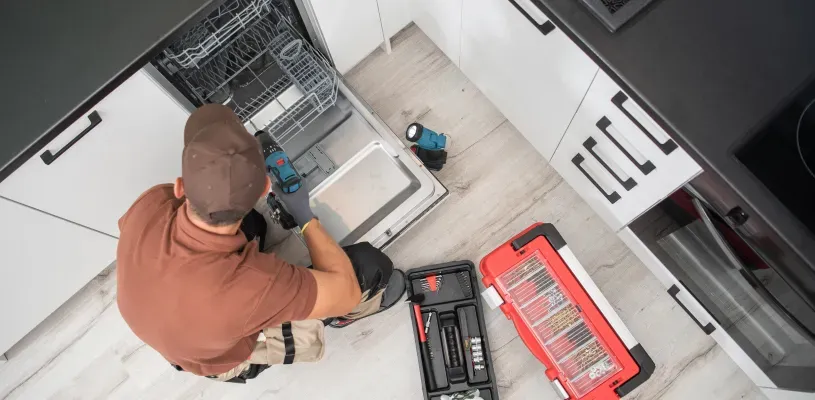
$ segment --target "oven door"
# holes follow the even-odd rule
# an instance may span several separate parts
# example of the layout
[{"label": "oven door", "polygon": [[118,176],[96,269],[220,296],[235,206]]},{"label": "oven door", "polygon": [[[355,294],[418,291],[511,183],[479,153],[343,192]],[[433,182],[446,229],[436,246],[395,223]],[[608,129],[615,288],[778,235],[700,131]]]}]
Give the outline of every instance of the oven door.
[{"label": "oven door", "polygon": [[[754,244],[762,242],[733,229],[726,221],[734,218],[722,216],[689,184],[685,189],[675,193],[631,224],[631,229],[652,252],[709,313],[727,334],[778,388],[815,393],[815,310],[786,279],[776,259],[766,256],[767,249],[760,249]],[[712,325],[702,327],[708,335],[715,329]]]}]

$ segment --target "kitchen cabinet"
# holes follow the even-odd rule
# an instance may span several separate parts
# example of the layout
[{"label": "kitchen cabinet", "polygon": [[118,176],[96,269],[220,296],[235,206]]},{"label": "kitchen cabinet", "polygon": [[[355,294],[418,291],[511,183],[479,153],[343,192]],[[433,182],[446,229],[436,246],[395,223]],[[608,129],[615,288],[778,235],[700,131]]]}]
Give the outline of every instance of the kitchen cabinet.
[{"label": "kitchen cabinet", "polygon": [[390,39],[402,29],[412,22],[410,4],[410,0],[377,0],[383,30],[386,38]]},{"label": "kitchen cabinet", "polygon": [[[573,43],[559,30],[555,29],[545,35],[507,0],[467,0],[463,4],[461,38],[461,70],[472,81],[547,160],[551,158],[599,68]],[[539,14],[530,14],[543,24],[547,21],[540,11],[531,7]]]},{"label": "kitchen cabinet", "polygon": [[551,164],[558,172],[604,220],[613,230],[618,231],[634,219],[701,172],[699,165],[660,127],[607,75],[601,71],[597,75],[551,160]]},{"label": "kitchen cabinet", "polygon": [[0,354],[12,346],[115,259],[117,240],[111,237],[0,197],[0,251],[4,257],[0,267],[0,281],[2,285],[0,292],[0,338]]},{"label": "kitchen cabinet", "polygon": [[[117,221],[143,191],[156,184],[170,182],[181,174],[181,154],[183,146],[183,129],[189,112],[152,80],[144,70],[140,70],[93,107],[86,116],[78,120],[54,139],[36,156],[31,158],[0,184],[0,196],[115,237],[119,236]],[[92,265],[98,271],[102,266]]]},{"label": "kitchen cabinet", "polygon": [[345,73],[383,43],[384,39],[377,0],[311,0],[311,5],[332,59],[339,73]]},{"label": "kitchen cabinet", "polygon": [[412,17],[417,26],[442,50],[453,63],[459,66],[461,43],[462,11],[464,0],[411,0]]}]

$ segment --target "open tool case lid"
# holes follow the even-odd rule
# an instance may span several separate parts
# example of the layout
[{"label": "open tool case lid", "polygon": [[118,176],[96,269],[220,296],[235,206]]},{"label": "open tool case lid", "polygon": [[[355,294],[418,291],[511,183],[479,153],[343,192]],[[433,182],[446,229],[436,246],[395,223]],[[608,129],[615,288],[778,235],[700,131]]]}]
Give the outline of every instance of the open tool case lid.
[{"label": "open tool case lid", "polygon": [[[418,293],[426,293],[425,301],[419,304],[424,326],[429,314],[433,314],[426,338],[430,347],[432,369],[429,373],[433,374],[438,387],[434,389],[430,388],[422,358],[421,342],[413,307],[410,307],[410,317],[416,342],[420,373],[425,400],[439,400],[442,395],[463,392],[474,389],[479,389],[481,397],[485,400],[499,400],[490,351],[490,347],[480,298],[478,294],[478,281],[474,264],[470,261],[456,261],[413,269],[406,272],[408,297]],[[444,356],[450,349],[444,349],[441,343],[445,325],[461,335],[462,365],[457,368],[447,368],[447,361]],[[469,338],[479,337],[484,369],[474,371],[473,353]],[[451,328],[455,323],[455,329]]]},{"label": "open tool case lid", "polygon": [[630,392],[649,378],[654,369],[654,363],[642,347],[633,337],[552,224],[539,224],[531,226],[483,258],[480,265],[485,291],[481,294],[491,307],[499,307],[514,324],[523,342],[546,368],[546,374],[561,399],[616,399]]}]

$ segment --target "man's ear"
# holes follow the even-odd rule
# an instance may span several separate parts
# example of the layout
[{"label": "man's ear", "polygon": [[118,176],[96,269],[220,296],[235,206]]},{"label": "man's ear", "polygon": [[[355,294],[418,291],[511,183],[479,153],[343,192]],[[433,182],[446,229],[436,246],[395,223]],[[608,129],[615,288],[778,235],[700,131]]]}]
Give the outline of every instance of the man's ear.
[{"label": "man's ear", "polygon": [[184,190],[183,181],[181,177],[177,177],[174,183],[174,193],[175,197],[179,199],[183,197],[185,193]]}]

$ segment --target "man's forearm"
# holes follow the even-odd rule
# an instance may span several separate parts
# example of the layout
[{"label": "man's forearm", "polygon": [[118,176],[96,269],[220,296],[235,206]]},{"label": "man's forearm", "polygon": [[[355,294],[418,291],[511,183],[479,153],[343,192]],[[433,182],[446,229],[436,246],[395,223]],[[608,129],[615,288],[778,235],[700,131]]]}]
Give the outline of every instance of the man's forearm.
[{"label": "man's forearm", "polygon": [[350,260],[345,252],[325,230],[316,218],[310,221],[303,233],[311,258],[314,269],[319,271],[342,274],[346,274],[355,278],[355,274]]},{"label": "man's forearm", "polygon": [[325,230],[317,219],[311,219],[309,223],[304,226],[303,234],[312,259],[313,269],[312,273],[316,281],[318,289],[314,308],[308,318],[320,318],[341,316],[349,313],[361,302],[361,290],[350,260],[345,252]]},{"label": "man's forearm", "polygon": [[291,193],[286,193],[277,186],[274,192],[280,194],[280,198],[295,221],[301,228],[311,257],[313,268],[311,272],[317,287],[315,305],[308,318],[321,318],[347,315],[361,302],[361,290],[351,262],[347,254],[326,231],[314,216],[310,206],[308,193],[304,188]]}]

